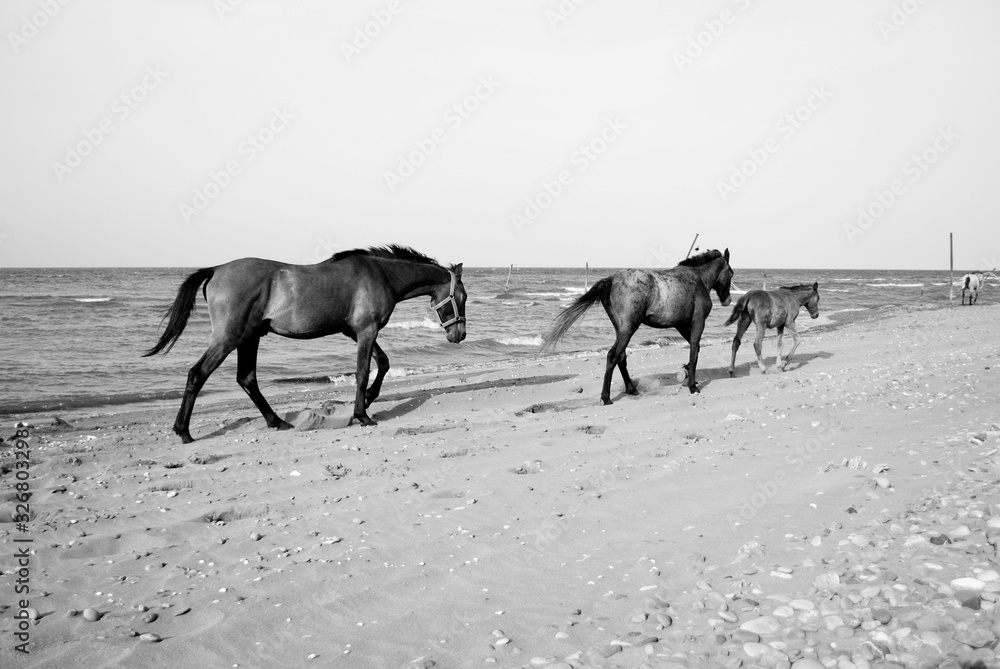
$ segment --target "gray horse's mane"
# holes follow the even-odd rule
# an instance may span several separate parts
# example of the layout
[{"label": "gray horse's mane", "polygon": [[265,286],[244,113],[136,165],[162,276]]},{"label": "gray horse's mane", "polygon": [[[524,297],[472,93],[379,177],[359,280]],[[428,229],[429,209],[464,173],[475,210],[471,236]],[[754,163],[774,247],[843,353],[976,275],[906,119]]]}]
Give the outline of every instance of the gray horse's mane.
[{"label": "gray horse's mane", "polygon": [[695,267],[703,265],[713,261],[724,256],[719,250],[709,250],[698,255],[687,258],[679,262],[677,266],[682,266]]}]

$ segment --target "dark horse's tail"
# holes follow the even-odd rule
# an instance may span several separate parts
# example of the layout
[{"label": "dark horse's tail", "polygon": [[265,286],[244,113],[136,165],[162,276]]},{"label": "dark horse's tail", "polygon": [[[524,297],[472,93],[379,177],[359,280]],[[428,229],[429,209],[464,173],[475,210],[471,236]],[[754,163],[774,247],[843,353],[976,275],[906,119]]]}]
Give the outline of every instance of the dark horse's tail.
[{"label": "dark horse's tail", "polygon": [[189,275],[179,288],[177,296],[164,318],[167,322],[167,326],[156,345],[143,354],[143,357],[151,356],[161,352],[169,352],[185,328],[190,314],[194,306],[199,286],[204,283],[203,296],[207,297],[205,291],[208,282],[214,274],[215,268],[203,268]]},{"label": "dark horse's tail", "polygon": [[736,322],[746,310],[747,301],[750,293],[746,293],[740,297],[733,309],[732,313],[725,322],[724,325],[728,326]]},{"label": "dark horse's tail", "polygon": [[592,305],[599,301],[606,303],[609,299],[612,283],[612,277],[607,277],[598,281],[585,293],[578,298],[556,318],[542,345],[542,352],[551,350],[557,342]]}]

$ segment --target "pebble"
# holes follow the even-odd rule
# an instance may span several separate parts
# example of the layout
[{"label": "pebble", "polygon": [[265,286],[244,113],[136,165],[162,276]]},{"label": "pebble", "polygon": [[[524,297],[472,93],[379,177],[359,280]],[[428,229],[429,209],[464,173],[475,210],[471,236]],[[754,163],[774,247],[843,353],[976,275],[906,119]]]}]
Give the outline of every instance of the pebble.
[{"label": "pebble", "polygon": [[92,622],[97,621],[101,618],[101,613],[95,609],[91,608],[86,608],[83,612],[83,616],[85,620]]},{"label": "pebble", "polygon": [[748,620],[741,624],[741,629],[760,635],[774,634],[781,630],[783,626],[780,622],[773,617],[769,616],[763,616],[755,619]]},{"label": "pebble", "polygon": [[153,633],[145,633],[139,636],[140,641],[151,642],[158,642],[162,640],[162,638],[160,635]]},{"label": "pebble", "polygon": [[985,587],[985,583],[981,580],[974,578],[966,577],[952,580],[951,583],[951,587],[955,590],[967,590],[977,593],[982,591]]},{"label": "pebble", "polygon": [[800,658],[791,664],[791,669],[826,669],[825,665],[811,658]]}]

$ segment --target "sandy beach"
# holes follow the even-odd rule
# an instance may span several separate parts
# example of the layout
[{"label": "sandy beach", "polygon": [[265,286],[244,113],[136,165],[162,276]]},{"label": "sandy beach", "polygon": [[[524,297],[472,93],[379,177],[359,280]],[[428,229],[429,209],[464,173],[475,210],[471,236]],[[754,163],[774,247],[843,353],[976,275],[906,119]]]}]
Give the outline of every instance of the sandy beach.
[{"label": "sandy beach", "polygon": [[[807,334],[787,371],[757,371],[749,332],[730,379],[728,344],[703,347],[699,364],[700,395],[691,395],[675,379],[687,347],[635,349],[628,360],[641,395],[625,396],[617,373],[608,408],[598,402],[604,354],[390,380],[370,412],[378,427],[347,426],[353,387],[263,388],[276,410],[299,427],[293,431],[269,431],[248,399],[235,393],[200,398],[191,426],[196,442],[183,446],[171,430],[177,402],[29,417],[30,523],[16,524],[14,421],[2,426],[3,505],[0,509],[0,667],[796,667],[995,667],[1000,570],[994,545],[1000,534],[1000,380],[999,305],[915,311]],[[772,330],[765,343],[765,360],[773,368],[776,341]],[[234,380],[220,377],[212,383],[238,391]]]}]

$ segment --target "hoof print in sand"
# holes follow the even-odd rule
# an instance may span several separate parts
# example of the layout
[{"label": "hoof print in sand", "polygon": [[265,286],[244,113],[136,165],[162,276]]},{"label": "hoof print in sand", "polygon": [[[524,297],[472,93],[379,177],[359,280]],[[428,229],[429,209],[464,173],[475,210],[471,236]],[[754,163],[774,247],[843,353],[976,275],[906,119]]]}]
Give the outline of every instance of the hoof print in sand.
[{"label": "hoof print in sand", "polygon": [[593,425],[580,425],[582,426],[577,426],[577,430],[586,434],[595,435],[600,435],[604,434],[607,429],[607,426]]}]

